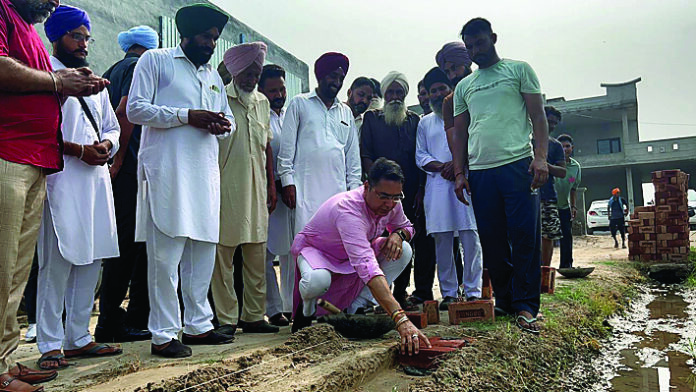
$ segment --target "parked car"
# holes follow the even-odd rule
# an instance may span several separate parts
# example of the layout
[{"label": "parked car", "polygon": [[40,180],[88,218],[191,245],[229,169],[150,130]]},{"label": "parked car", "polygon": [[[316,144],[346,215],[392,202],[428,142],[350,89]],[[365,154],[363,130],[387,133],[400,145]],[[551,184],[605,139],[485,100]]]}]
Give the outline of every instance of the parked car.
[{"label": "parked car", "polygon": [[609,230],[609,220],[607,208],[609,200],[605,199],[606,200],[598,200],[592,201],[591,205],[587,212],[587,233],[592,235],[595,230],[604,231]]},{"label": "parked car", "polygon": [[689,218],[689,225],[692,230],[696,230],[696,191],[692,189],[688,189],[688,194]]}]

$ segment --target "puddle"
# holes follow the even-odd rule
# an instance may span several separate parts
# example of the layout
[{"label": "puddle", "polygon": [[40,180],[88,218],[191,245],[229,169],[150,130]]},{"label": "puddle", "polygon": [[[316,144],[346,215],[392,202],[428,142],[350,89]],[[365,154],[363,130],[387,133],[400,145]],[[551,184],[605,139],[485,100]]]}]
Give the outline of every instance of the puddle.
[{"label": "puddle", "polygon": [[593,387],[591,391],[641,392],[696,391],[696,370],[692,355],[696,355],[696,291],[677,287],[653,285],[639,287],[640,293],[624,315],[615,317],[609,321],[614,330],[613,337],[603,344],[603,350],[593,366],[602,373],[602,380]]}]

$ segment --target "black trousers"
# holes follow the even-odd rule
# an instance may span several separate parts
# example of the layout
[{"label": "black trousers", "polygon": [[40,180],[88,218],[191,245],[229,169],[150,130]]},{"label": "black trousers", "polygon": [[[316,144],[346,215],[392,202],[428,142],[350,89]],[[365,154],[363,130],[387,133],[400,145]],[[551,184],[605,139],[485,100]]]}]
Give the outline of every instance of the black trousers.
[{"label": "black trousers", "polygon": [[610,229],[612,237],[616,240],[616,238],[617,230],[621,235],[622,241],[625,241],[625,235],[626,231],[624,218],[613,218],[611,219],[610,220]]},{"label": "black trousers", "polygon": [[24,294],[24,309],[27,315],[28,323],[31,324],[36,324],[36,313],[37,293],[38,271],[39,269],[37,252],[35,251],[28,281],[25,287]]},{"label": "black trousers", "polygon": [[[147,271],[147,254],[144,242],[135,242],[136,203],[137,197],[137,177],[135,173],[120,172],[113,181],[113,187],[119,245],[120,257],[104,260],[103,265],[102,282],[100,292],[100,315],[98,321],[98,326],[110,329],[116,330],[125,326],[143,330],[147,329],[150,307],[149,309]],[[128,308],[126,312],[120,307],[130,287]]]},{"label": "black trousers", "polygon": [[571,268],[573,263],[572,249],[573,249],[572,220],[571,209],[559,209],[559,215],[561,226],[562,237],[560,241],[560,268]]}]

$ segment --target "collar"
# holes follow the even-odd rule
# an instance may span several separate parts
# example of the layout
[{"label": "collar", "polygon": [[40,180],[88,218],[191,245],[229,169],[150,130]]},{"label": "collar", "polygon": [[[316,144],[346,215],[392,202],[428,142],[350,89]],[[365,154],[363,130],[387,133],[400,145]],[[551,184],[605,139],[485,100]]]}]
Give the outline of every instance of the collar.
[{"label": "collar", "polygon": [[[187,61],[195,68],[197,68],[196,67],[186,55],[183,51],[183,50],[180,44],[174,49],[173,53],[173,57],[176,58],[183,58]],[[212,69],[212,66],[209,62],[201,66],[201,68],[207,68],[208,70]]]},{"label": "collar", "polygon": [[285,108],[281,108],[280,115],[275,112],[275,111],[271,109],[270,111],[272,118],[273,116],[277,117],[281,117],[284,116],[285,112]]},{"label": "collar", "polygon": [[[314,98],[315,98],[318,100],[325,106],[322,100],[318,95],[316,92],[316,89],[313,89],[310,93],[308,97],[309,99]],[[338,97],[335,97],[331,106],[331,108],[332,108],[338,104],[340,103]]]},{"label": "collar", "polygon": [[60,60],[55,57],[56,56],[51,55],[50,58],[51,63],[54,71],[67,68]]},{"label": "collar", "polygon": [[[237,86],[233,83],[235,82],[231,82],[226,88],[226,92],[228,96],[229,97],[234,99],[241,103],[243,102],[239,99],[239,92]],[[253,102],[255,103],[259,101],[260,99],[258,91],[255,89],[251,94]]]},{"label": "collar", "polygon": [[134,57],[139,58],[140,56],[139,54],[131,52],[125,54],[124,58],[129,58]]}]

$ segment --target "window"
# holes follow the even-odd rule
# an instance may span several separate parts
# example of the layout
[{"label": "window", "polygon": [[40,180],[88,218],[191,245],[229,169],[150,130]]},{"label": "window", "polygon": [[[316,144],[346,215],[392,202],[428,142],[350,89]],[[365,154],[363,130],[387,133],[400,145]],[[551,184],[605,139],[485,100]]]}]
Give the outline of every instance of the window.
[{"label": "window", "polygon": [[673,150],[678,150],[679,148],[679,147],[678,143],[673,143],[673,147],[672,145]]},{"label": "window", "polygon": [[649,152],[653,152],[653,146],[649,145],[648,147],[647,145],[647,151]]},{"label": "window", "polygon": [[597,154],[609,154],[621,152],[620,138],[614,138],[610,139],[605,139],[597,140]]}]

